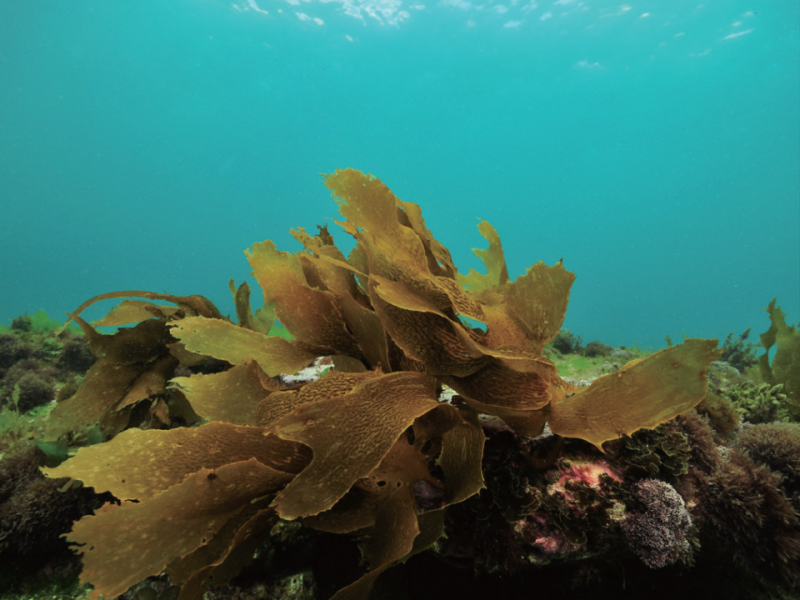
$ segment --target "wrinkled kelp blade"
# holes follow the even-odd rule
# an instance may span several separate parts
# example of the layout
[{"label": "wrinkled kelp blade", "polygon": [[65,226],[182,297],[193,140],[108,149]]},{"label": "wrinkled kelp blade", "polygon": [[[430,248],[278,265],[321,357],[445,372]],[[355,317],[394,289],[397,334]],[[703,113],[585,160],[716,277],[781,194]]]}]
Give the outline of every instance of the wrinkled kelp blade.
[{"label": "wrinkled kelp blade", "polygon": [[70,432],[79,431],[98,420],[118,403],[138,378],[149,370],[148,365],[118,365],[101,359],[91,367],[82,386],[73,396],[55,406],[50,414],[45,435],[46,440],[53,441]]},{"label": "wrinkled kelp blade", "polygon": [[402,210],[398,212],[398,218],[401,222],[414,230],[423,244],[428,258],[428,267],[432,274],[453,278],[456,274],[456,269],[449,251],[437,240],[426,226],[422,214],[421,207],[417,204],[396,199],[397,206]]},{"label": "wrinkled kelp blade", "polygon": [[305,262],[303,269],[306,274],[306,280],[311,284],[317,286],[310,281],[308,266],[312,266],[317,272],[315,277],[319,279],[320,288],[333,292],[339,297],[346,296],[354,297],[360,294],[352,269],[347,263],[347,259],[341,251],[333,245],[327,244],[321,236],[311,236],[302,228],[298,228],[289,231],[309,252],[300,256],[301,263]]},{"label": "wrinkled kelp blade", "polygon": [[[456,503],[478,492],[483,486],[481,463],[485,438],[479,425],[463,419],[465,412],[447,404],[441,404],[416,420],[410,429],[401,435],[381,462],[368,476],[356,482],[346,495],[327,511],[315,516],[304,518],[303,522],[313,528],[334,533],[348,533],[374,525],[378,512],[394,491],[403,486],[411,488],[420,481],[425,481],[436,489],[445,489],[447,503]],[[441,447],[441,454],[437,463],[443,471],[446,484],[431,476],[429,469]]]},{"label": "wrinkled kelp blade", "polygon": [[147,370],[140,375],[133,383],[121,399],[116,410],[132,405],[149,398],[164,395],[167,391],[167,382],[174,372],[179,363],[178,359],[168,354],[148,363]]},{"label": "wrinkled kelp blade", "polygon": [[[190,554],[170,563],[166,569],[172,584],[181,586],[179,600],[200,600],[206,591],[209,579],[213,579],[214,587],[227,584],[244,567],[252,562],[258,548],[269,537],[270,531],[278,519],[273,508],[257,510],[252,504],[243,509],[228,521],[209,543],[199,548]],[[258,503],[262,504],[267,501],[259,498]]]},{"label": "wrinkled kelp blade", "polygon": [[280,390],[279,385],[267,376],[255,361],[246,361],[241,365],[237,365],[226,371],[214,374],[197,374],[190,377],[177,377],[172,380],[172,384],[180,387],[196,412],[201,416],[214,421],[219,421],[242,425],[257,425],[256,412],[258,404],[271,393]]},{"label": "wrinkled kelp blade", "polygon": [[309,463],[310,451],[301,445],[269,435],[259,428],[212,422],[199,427],[164,430],[148,430],[130,429],[121,433],[105,444],[81,448],[75,456],[58,467],[43,470],[50,478],[69,477],[79,480],[99,493],[109,490],[116,498],[143,500],[181,482],[189,475],[203,468],[215,469],[227,464],[246,460],[253,457],[274,469],[294,473],[298,472]]},{"label": "wrinkled kelp blade", "polygon": [[417,294],[404,283],[390,281],[373,275],[370,281],[370,296],[377,315],[394,342],[411,358],[425,364],[427,372],[433,375],[451,375],[464,376],[475,373],[487,359],[462,325],[451,320],[423,297]]},{"label": "wrinkled kelp blade", "polygon": [[550,268],[540,261],[529,268],[525,274],[503,287],[502,293],[508,307],[521,322],[526,326],[528,335],[533,343],[535,352],[540,353],[545,345],[554,339],[558,333],[566,315],[570,291],[575,275],[565,269],[560,261]]},{"label": "wrinkled kelp blade", "polygon": [[200,295],[186,296],[176,296],[137,290],[127,290],[101,294],[89,299],[82,304],[72,313],[68,313],[70,318],[54,333],[58,335],[64,331],[74,317],[79,315],[87,308],[97,302],[104,300],[131,297],[140,297],[155,300],[165,300],[176,304],[187,315],[200,315],[212,318],[221,318],[221,314],[212,302]]},{"label": "wrinkled kelp blade", "polygon": [[248,330],[218,319],[209,319],[202,317],[191,317],[172,323],[171,334],[183,342],[187,350],[227,361],[237,365],[243,364],[248,360],[255,360],[270,377],[283,373],[294,373],[308,365],[320,354],[304,345],[275,336],[268,336],[258,332]]},{"label": "wrinkled kelp blade", "polygon": [[320,514],[302,519],[305,524],[317,529],[334,533],[348,533],[374,525],[378,512],[394,491],[401,487],[412,488],[418,481],[425,481],[434,488],[443,489],[442,482],[430,474],[429,467],[440,444],[442,435],[461,420],[457,409],[447,404],[441,404],[416,420],[412,426],[402,433],[378,466],[367,476],[357,481],[346,494],[330,509]]},{"label": "wrinkled kelp blade", "polygon": [[[760,341],[765,350],[764,354],[759,358],[759,366],[762,376],[766,382],[772,385],[783,384],[785,393],[790,397],[796,411],[800,404],[800,327],[787,325],[784,314],[780,306],[776,306],[776,299],[773,299],[765,310],[769,313],[771,325],[767,332],[761,334]],[[771,364],[769,357],[770,348],[777,343],[777,349]]]},{"label": "wrinkled kelp blade", "polygon": [[87,339],[91,352],[97,357],[116,364],[128,364],[145,363],[156,357],[166,353],[166,345],[173,341],[163,320],[148,320],[138,323],[134,328],[124,328],[110,335],[100,333],[78,316],[73,316],[74,320],[79,324]]},{"label": "wrinkled kelp blade", "polygon": [[[468,401],[475,401],[498,408],[530,411],[542,408],[551,401],[550,386],[556,379],[556,369],[545,362],[530,360],[524,365],[529,371],[512,369],[503,359],[488,357],[482,369],[468,377],[451,377],[446,380],[449,385]],[[488,414],[496,414],[489,409]],[[475,407],[482,412],[488,411]]]},{"label": "wrinkled kelp blade", "polygon": [[323,378],[304,385],[298,389],[291,389],[273,393],[260,402],[257,408],[257,424],[261,427],[268,428],[301,405],[340,397],[352,391],[357,384],[368,379],[379,377],[381,373],[376,371],[361,373],[343,373],[335,371],[331,371]]},{"label": "wrinkled kelp blade", "polygon": [[413,228],[403,225],[398,215],[397,198],[379,179],[352,169],[344,169],[324,177],[326,186],[331,190],[339,206],[340,213],[347,219],[348,223],[358,228],[357,235],[359,243],[369,258],[369,274],[381,276],[391,280],[406,283],[430,300],[442,295],[430,282],[431,273],[428,267],[428,257],[422,240]]},{"label": "wrinkled kelp blade", "polygon": [[401,487],[395,491],[381,509],[369,539],[362,549],[363,556],[369,563],[370,571],[352,584],[342,589],[333,596],[332,600],[367,600],[370,591],[377,577],[386,569],[412,551],[414,541],[420,532],[418,526],[413,493],[409,488]]},{"label": "wrinkled kelp blade", "polygon": [[140,322],[152,318],[172,317],[180,310],[179,308],[165,305],[157,305],[151,302],[132,300],[124,300],[120,305],[116,306],[104,317],[98,321],[91,323],[95,327],[109,327],[125,325]]},{"label": "wrinkled kelp blade", "polygon": [[282,438],[303,443],[312,448],[314,455],[311,464],[284,490],[279,494],[274,503],[280,516],[288,520],[317,514],[332,507],[351,487],[358,479],[365,477],[380,464],[399,436],[416,418],[439,405],[434,392],[434,380],[420,373],[400,372],[362,381],[351,392],[342,396],[302,405],[273,425],[272,430]]},{"label": "wrinkled kelp blade", "polygon": [[[422,243],[413,229],[401,225],[397,216],[397,199],[388,187],[377,178],[353,169],[344,169],[323,177],[326,187],[331,190],[339,206],[339,212],[354,226],[359,229],[359,238],[373,246],[371,259],[394,254],[397,262],[407,262],[406,268],[416,271],[427,271],[427,261]],[[362,233],[367,239],[362,238]]]},{"label": "wrinkled kelp blade", "polygon": [[485,437],[477,419],[465,420],[457,424],[443,435],[442,451],[438,463],[444,473],[446,485],[446,501],[448,505],[461,502],[477,493],[485,486],[481,466]]},{"label": "wrinkled kelp blade", "polygon": [[233,279],[230,279],[229,285],[233,298],[239,326],[248,329],[262,333],[269,334],[275,322],[275,308],[274,303],[268,302],[254,314],[251,309],[250,302],[250,289],[249,284],[245,281],[237,288]]},{"label": "wrinkled kelp blade", "polygon": [[489,243],[489,249],[472,249],[473,252],[484,264],[488,273],[482,274],[471,268],[468,275],[457,274],[458,283],[472,293],[476,293],[506,284],[510,280],[499,235],[491,224],[479,218],[480,222],[478,228],[480,233]]},{"label": "wrinkled kelp blade", "polygon": [[309,286],[300,255],[291,254],[277,250],[274,243],[268,240],[254,245],[247,253],[253,275],[257,280],[263,291],[265,302],[275,302],[277,318],[295,338],[308,344],[324,346],[336,349],[334,353],[353,354],[358,352],[357,343],[345,326],[343,318],[336,305],[334,294],[328,291]]},{"label": "wrinkled kelp blade", "polygon": [[548,423],[553,432],[563,436],[583,439],[600,448],[603,442],[631,434],[641,428],[653,428],[696,406],[706,394],[707,384],[704,376],[707,367],[720,356],[721,350],[714,350],[719,340],[687,339],[683,344],[657,352],[640,361],[630,363],[617,372],[598,378],[587,388],[572,396],[551,404]]},{"label": "wrinkled kelp blade", "polygon": [[107,504],[95,514],[76,522],[68,540],[83,545],[83,568],[80,581],[95,585],[89,598],[114,598],[148,576],[160,574],[171,561],[187,554],[210,541],[228,520],[252,500],[274,491],[291,479],[291,475],[274,470],[253,459],[225,465],[214,471],[203,469],[191,475],[180,483],[146,500],[137,503],[125,502],[121,506]]}]

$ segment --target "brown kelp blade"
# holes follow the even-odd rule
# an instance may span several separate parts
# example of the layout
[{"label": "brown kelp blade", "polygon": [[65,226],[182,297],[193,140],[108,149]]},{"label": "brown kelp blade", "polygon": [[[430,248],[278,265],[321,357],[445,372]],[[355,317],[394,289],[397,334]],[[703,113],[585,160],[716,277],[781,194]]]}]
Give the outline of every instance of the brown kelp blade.
[{"label": "brown kelp blade", "polygon": [[268,539],[271,529],[278,520],[273,508],[259,509],[258,506],[268,504],[270,496],[260,499],[244,508],[226,523],[210,542],[188,555],[175,560],[167,566],[166,571],[173,585],[180,585],[181,589],[179,600],[201,600],[206,591],[210,578],[215,586],[226,585],[243,567],[252,563],[259,546]]},{"label": "brown kelp blade", "polygon": [[473,252],[484,264],[488,273],[482,274],[471,268],[468,275],[456,274],[456,280],[471,293],[476,293],[506,284],[510,280],[499,235],[490,223],[480,219],[478,227],[480,233],[489,243],[489,249],[473,249]]},{"label": "brown kelp blade", "polygon": [[[781,307],[776,305],[776,299],[773,299],[765,310],[769,313],[771,324],[770,328],[760,336],[761,345],[765,348],[764,354],[759,357],[759,368],[765,381],[772,385],[783,384],[785,392],[790,399],[791,411],[796,414],[800,415],[800,326],[787,324]],[[770,365],[769,353],[774,344],[778,346]]]},{"label": "brown kelp blade", "polygon": [[295,339],[312,345],[325,346],[336,349],[334,353],[358,356],[358,343],[347,330],[344,319],[335,302],[335,294],[327,290],[313,287],[307,279],[301,255],[278,251],[271,240],[253,245],[246,253],[255,277],[263,291],[265,302],[275,302],[277,318]]},{"label": "brown kelp blade", "polygon": [[257,404],[272,393],[279,391],[280,387],[276,382],[265,374],[255,361],[247,360],[243,364],[237,365],[223,372],[211,374],[196,374],[189,377],[176,377],[171,380],[171,385],[177,387],[183,392],[197,414],[207,419],[243,425],[257,425]]},{"label": "brown kelp blade", "polygon": [[250,289],[249,285],[246,281],[237,287],[233,279],[229,279],[229,285],[233,298],[239,326],[266,334],[269,334],[275,322],[275,309],[274,302],[268,302],[254,314],[251,309],[250,304]]},{"label": "brown kelp blade", "polygon": [[291,479],[291,475],[273,469],[253,459],[225,465],[216,470],[202,469],[166,490],[141,502],[125,502],[121,505],[107,504],[94,515],[85,517],[76,523],[68,539],[83,546],[81,581],[95,586],[88,598],[114,598],[148,576],[160,574],[173,559],[189,554],[208,542],[227,522],[252,501],[278,489]]},{"label": "brown kelp blade", "polygon": [[235,365],[242,365],[248,360],[254,360],[270,377],[283,373],[294,373],[311,363],[316,357],[327,353],[323,350],[316,349],[296,341],[290,341],[277,336],[268,336],[260,332],[249,330],[221,320],[197,316],[183,319],[171,323],[171,334],[185,344],[187,350],[227,361]]},{"label": "brown kelp blade", "polygon": [[176,296],[168,294],[162,294],[138,290],[126,290],[101,294],[93,297],[83,303],[69,315],[69,319],[54,333],[58,336],[69,324],[75,316],[79,315],[87,308],[97,302],[110,299],[136,297],[146,298],[152,300],[165,300],[173,303],[183,310],[186,315],[201,315],[210,318],[222,318],[221,314],[211,301],[201,295],[183,296]]},{"label": "brown kelp blade", "polygon": [[198,427],[163,430],[149,430],[131,429],[124,431],[108,442],[79,449],[74,457],[55,468],[42,469],[50,478],[69,477],[79,480],[99,493],[108,491],[121,500],[145,500],[181,482],[188,476],[202,469],[217,469],[224,465],[254,458],[274,469],[290,473],[298,473],[309,463],[311,454],[307,447],[266,433],[262,428],[233,425],[228,423],[211,422]]},{"label": "brown kelp blade", "polygon": [[[413,488],[422,482],[430,488],[440,490],[442,501],[451,504],[460,502],[478,492],[484,486],[481,465],[485,438],[475,412],[442,403],[414,421],[413,425],[400,435],[379,465],[367,476],[357,481],[344,497],[330,509],[318,515],[304,518],[303,523],[313,528],[335,533],[348,533],[374,525],[378,512],[394,491],[401,487]],[[432,475],[429,468],[435,463],[440,468],[443,475],[441,479]]]},{"label": "brown kelp blade", "polygon": [[95,327],[115,327],[137,323],[150,318],[170,318],[176,315],[180,311],[179,307],[175,306],[159,305],[152,302],[137,300],[124,300],[120,304],[114,307],[106,316],[99,320],[91,323]]},{"label": "brown kelp blade", "polygon": [[420,534],[412,489],[406,487],[402,487],[395,490],[380,511],[374,527],[371,531],[368,539],[362,546],[362,553],[369,565],[369,572],[352,584],[340,590],[333,596],[332,600],[366,600],[375,581],[382,572],[413,551],[414,539]]},{"label": "brown kelp blade", "polygon": [[281,517],[288,520],[317,514],[330,508],[347,493],[356,481],[366,476],[378,466],[401,434],[420,416],[437,407],[439,403],[435,396],[433,379],[421,373],[400,372],[364,379],[347,394],[301,405],[271,426],[271,430],[281,438],[302,443],[310,447],[314,454],[311,464],[277,496],[274,505]]},{"label": "brown kelp blade", "polygon": [[563,436],[583,439],[600,448],[603,442],[631,434],[641,428],[653,428],[696,406],[705,396],[707,388],[705,373],[708,366],[721,355],[721,350],[715,350],[718,340],[687,339],[684,343],[655,353],[642,360],[629,363],[617,372],[598,378],[587,388],[571,396],[550,405],[548,424],[553,432]]}]

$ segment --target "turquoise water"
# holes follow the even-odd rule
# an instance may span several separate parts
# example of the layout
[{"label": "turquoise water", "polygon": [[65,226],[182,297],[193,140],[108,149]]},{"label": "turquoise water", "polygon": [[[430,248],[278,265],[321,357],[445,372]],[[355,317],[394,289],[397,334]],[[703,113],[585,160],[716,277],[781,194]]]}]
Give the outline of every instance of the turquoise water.
[{"label": "turquoise water", "polygon": [[300,225],[310,230],[339,215],[318,174],[350,166],[380,177],[401,199],[421,204],[429,228],[451,251],[461,271],[480,266],[469,250],[485,243],[476,230],[476,216],[491,222],[501,234],[512,278],[539,259],[551,264],[560,259],[577,275],[565,326],[587,340],[664,347],[664,336],[723,337],[732,330],[767,330],[764,308],[775,295],[793,323],[800,319],[800,17],[798,3],[730,0],[635,2],[625,5],[594,1],[490,2],[238,0],[234,1],[144,0],[131,1],[0,2],[0,324],[22,313],[43,309],[57,319],[92,295],[123,289],[206,295],[225,312],[233,312],[227,279],[244,280],[250,271],[242,250],[269,237],[283,250],[299,250],[288,229]]}]

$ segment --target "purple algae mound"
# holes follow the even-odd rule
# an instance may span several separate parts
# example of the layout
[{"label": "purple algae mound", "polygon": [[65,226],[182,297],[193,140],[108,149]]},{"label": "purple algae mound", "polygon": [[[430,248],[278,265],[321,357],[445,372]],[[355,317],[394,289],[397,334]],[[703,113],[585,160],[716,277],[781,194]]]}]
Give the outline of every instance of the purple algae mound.
[{"label": "purple algae mound", "polygon": [[626,517],[622,524],[629,546],[638,557],[651,568],[660,568],[674,563],[680,559],[686,560],[691,559],[691,547],[687,538],[687,533],[692,525],[692,520],[683,500],[676,490],[666,482],[653,479],[644,479],[633,486],[634,495],[645,507],[645,512],[635,512]]}]

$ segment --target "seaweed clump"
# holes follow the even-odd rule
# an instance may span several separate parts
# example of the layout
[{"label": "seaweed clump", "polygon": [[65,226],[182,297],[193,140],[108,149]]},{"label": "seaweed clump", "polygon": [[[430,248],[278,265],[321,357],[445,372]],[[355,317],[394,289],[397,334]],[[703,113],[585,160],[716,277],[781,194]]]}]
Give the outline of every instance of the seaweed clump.
[{"label": "seaweed clump", "polygon": [[771,423],[755,425],[745,428],[737,439],[737,447],[745,452],[756,464],[765,466],[780,476],[783,488],[786,494],[792,501],[800,515],[800,424],[788,423]]},{"label": "seaweed clump", "polygon": [[579,442],[548,435],[533,439],[520,437],[507,430],[489,432],[483,461],[486,487],[464,502],[447,510],[446,539],[437,544],[436,553],[447,562],[483,573],[513,574],[521,572],[531,565],[547,565],[607,557],[623,547],[618,534],[618,524],[624,519],[626,506],[636,504],[632,494],[621,482],[621,474],[594,450]]},{"label": "seaweed clump", "polygon": [[776,421],[788,421],[791,417],[787,396],[784,392],[784,385],[764,383],[757,385],[750,383],[743,383],[730,386],[720,391],[719,395],[727,400],[736,407],[743,420],[753,424],[764,423],[770,423]]},{"label": "seaweed clump", "polygon": [[744,373],[746,369],[756,365],[758,363],[757,346],[751,342],[747,341],[751,330],[749,328],[741,334],[735,337],[733,332],[729,333],[721,346],[722,350],[721,359],[737,369],[739,372]]},{"label": "seaweed clump", "polygon": [[652,478],[657,476],[673,483],[679,477],[688,473],[692,452],[687,435],[682,431],[677,421],[671,421],[652,430],[644,429],[620,440],[607,443],[605,448],[608,453],[625,471],[631,478]]},{"label": "seaweed clump", "polygon": [[669,483],[654,479],[645,479],[633,485],[633,491],[640,503],[646,507],[643,512],[633,512],[626,517],[622,524],[622,528],[631,547],[640,559],[651,568],[660,568],[678,561],[692,562],[692,547],[691,542],[693,522],[683,499]]},{"label": "seaweed clump", "polygon": [[15,318],[10,328],[1,327],[6,333],[0,333],[0,406],[11,407],[12,393],[18,388],[18,397],[13,409],[24,413],[47,404],[57,397],[63,397],[61,389],[74,389],[78,381],[96,360],[89,350],[85,338],[71,330],[66,330],[56,337],[52,332],[61,324],[50,319],[42,310],[32,316],[26,315]]},{"label": "seaweed clump", "polygon": [[698,413],[708,418],[714,429],[721,438],[728,438],[741,423],[741,415],[735,404],[728,398],[724,392],[720,393],[709,392],[703,400],[695,409]]},{"label": "seaweed clump", "polygon": [[552,347],[562,354],[578,354],[582,348],[582,338],[565,329],[561,329],[552,343]]},{"label": "seaweed clump", "polygon": [[70,556],[66,541],[60,535],[68,532],[73,521],[91,512],[112,498],[108,495],[100,498],[89,489],[76,487],[66,490],[60,490],[67,481],[44,478],[39,469],[47,464],[45,455],[33,444],[20,444],[4,453],[0,465],[0,558],[0,562],[3,566],[0,579],[10,586],[9,578],[18,579],[30,575],[31,570],[42,566],[55,557]]},{"label": "seaweed clump", "polygon": [[704,484],[700,489],[699,510],[703,521],[705,534],[740,566],[745,569],[754,577],[791,588],[800,584],[800,521],[797,510],[783,489],[781,475],[772,472],[766,465],[757,465],[747,454],[733,449],[725,460],[709,475],[702,478]]},{"label": "seaweed clump", "polygon": [[33,350],[16,335],[7,333],[0,333],[0,377],[2,377],[8,369],[18,362],[31,357]]},{"label": "seaweed clump", "polygon": [[96,361],[97,357],[92,354],[87,341],[83,336],[72,335],[65,331],[66,337],[62,343],[62,349],[57,362],[58,367],[63,370],[68,372],[80,374],[86,373]]},{"label": "seaweed clump", "polygon": [[52,401],[55,397],[55,390],[53,384],[47,381],[36,373],[30,371],[23,374],[15,383],[15,391],[19,392],[16,409],[21,412],[26,412],[34,408],[42,406]]},{"label": "seaweed clump", "polygon": [[[398,199],[377,179],[349,168],[324,177],[344,219],[340,224],[357,242],[346,258],[325,228],[313,237],[301,229],[291,231],[305,249],[295,254],[280,252],[270,240],[254,245],[246,254],[266,301],[260,312],[251,312],[248,288],[232,286],[239,324],[224,317],[207,299],[136,291],[105,294],[89,300],[72,314],[97,358],[80,390],[52,409],[48,439],[70,439],[89,428],[98,429],[105,443],[81,448],[73,458],[45,472],[52,477],[70,477],[120,500],[77,522],[68,539],[83,546],[83,581],[94,584],[93,597],[118,595],[145,577],[166,571],[186,599],[200,597],[210,578],[218,586],[245,564],[279,519],[296,521],[329,534],[359,535],[368,570],[334,598],[366,598],[376,578],[393,564],[434,545],[444,533],[447,512],[483,489],[482,460],[485,439],[479,415],[491,415],[519,436],[539,436],[548,424],[553,434],[585,440],[594,446],[644,428],[652,429],[695,406],[706,394],[705,368],[718,357],[717,341],[694,339],[634,362],[580,390],[562,380],[542,350],[556,337],[563,322],[574,276],[562,265],[535,264],[513,282],[509,277],[498,234],[486,221],[478,225],[490,248],[476,251],[488,272],[459,275],[448,252],[425,226],[419,206]],[[565,481],[580,471],[585,484],[565,483],[550,496],[565,515],[579,504],[589,509],[599,501],[595,488],[610,468],[563,466]],[[132,296],[97,324],[134,325],[105,336],[79,316],[95,300]],[[320,357],[328,357],[333,367],[323,378],[285,388],[276,377],[302,369]],[[444,384],[459,394],[457,403],[439,401]],[[225,367],[206,374],[197,366],[219,360]],[[271,334],[275,317],[293,339]],[[565,542],[566,526],[542,552]],[[175,427],[176,422],[195,423],[207,421],[194,428]]]},{"label": "seaweed clump", "polygon": [[599,357],[597,356],[607,357],[612,355],[614,348],[606,344],[604,344],[598,341],[592,341],[587,344],[583,351],[583,355],[587,357]]},{"label": "seaweed clump", "polygon": [[[800,325],[790,325],[786,323],[785,316],[780,306],[776,306],[776,299],[773,299],[765,310],[768,312],[771,323],[770,328],[760,336],[761,345],[765,351],[759,358],[758,364],[763,381],[772,386],[783,384],[783,393],[787,396],[786,408],[792,421],[800,421]],[[773,359],[770,363],[769,353],[773,346],[778,346]]]}]

